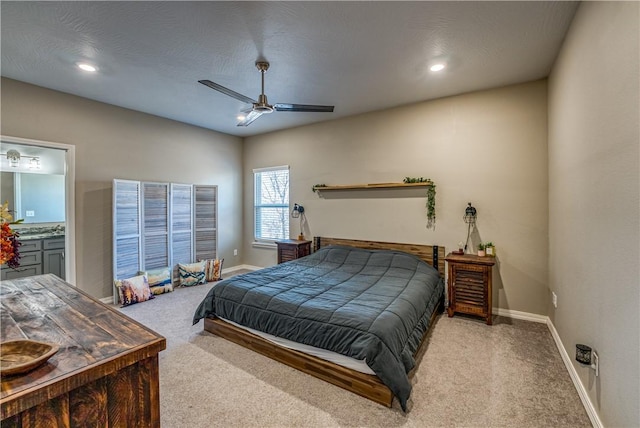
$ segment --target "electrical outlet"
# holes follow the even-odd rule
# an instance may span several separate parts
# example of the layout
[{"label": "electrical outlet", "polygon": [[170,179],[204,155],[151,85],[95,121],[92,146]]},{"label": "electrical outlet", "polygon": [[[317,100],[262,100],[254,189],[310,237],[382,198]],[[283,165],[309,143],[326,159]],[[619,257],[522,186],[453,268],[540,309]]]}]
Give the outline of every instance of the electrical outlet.
[{"label": "electrical outlet", "polygon": [[35,215],[35,211],[31,210],[27,210],[25,213],[25,216],[28,217],[34,217]]},{"label": "electrical outlet", "polygon": [[554,306],[554,308],[557,308],[557,296],[554,291],[553,293],[552,291],[552,302]]},{"label": "electrical outlet", "polygon": [[597,378],[599,375],[599,358],[598,354],[594,351],[592,353],[592,359],[593,363],[592,366],[595,370],[595,374]]},{"label": "electrical outlet", "polygon": [[238,255],[238,250],[236,249],[234,249],[233,255],[236,256]]}]

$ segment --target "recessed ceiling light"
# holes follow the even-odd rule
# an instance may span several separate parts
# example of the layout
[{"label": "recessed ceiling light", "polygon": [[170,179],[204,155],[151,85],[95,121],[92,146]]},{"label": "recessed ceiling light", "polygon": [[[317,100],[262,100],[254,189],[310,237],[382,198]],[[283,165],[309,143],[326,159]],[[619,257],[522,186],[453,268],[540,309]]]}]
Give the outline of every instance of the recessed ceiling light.
[{"label": "recessed ceiling light", "polygon": [[79,68],[84,71],[91,72],[96,72],[97,70],[97,68],[89,64],[83,63],[77,63],[78,68]]},{"label": "recessed ceiling light", "polygon": [[443,70],[445,67],[445,65],[441,63],[439,63],[432,65],[430,68],[431,71],[435,72]]},{"label": "recessed ceiling light", "polygon": [[240,115],[237,115],[237,120],[241,121],[245,119],[246,117],[246,116],[242,114],[238,114]]}]

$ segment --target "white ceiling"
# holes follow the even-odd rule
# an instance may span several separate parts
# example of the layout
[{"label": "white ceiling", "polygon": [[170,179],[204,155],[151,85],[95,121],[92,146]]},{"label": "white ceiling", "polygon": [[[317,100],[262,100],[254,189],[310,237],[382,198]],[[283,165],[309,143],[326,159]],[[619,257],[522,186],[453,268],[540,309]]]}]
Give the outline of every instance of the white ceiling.
[{"label": "white ceiling", "polygon": [[[456,94],[539,79],[548,75],[578,4],[574,2],[152,2],[14,2],[1,1],[1,76],[239,136],[247,136]],[[261,117],[247,127],[236,127],[236,114],[248,105],[196,83],[206,78],[254,99],[260,94],[260,75],[253,63],[264,58],[272,64],[265,76],[265,91],[270,103],[335,104],[334,113],[275,112]],[[89,75],[73,66],[79,61],[92,62],[100,71]],[[438,74],[428,71],[434,61],[446,61],[448,67]]]}]

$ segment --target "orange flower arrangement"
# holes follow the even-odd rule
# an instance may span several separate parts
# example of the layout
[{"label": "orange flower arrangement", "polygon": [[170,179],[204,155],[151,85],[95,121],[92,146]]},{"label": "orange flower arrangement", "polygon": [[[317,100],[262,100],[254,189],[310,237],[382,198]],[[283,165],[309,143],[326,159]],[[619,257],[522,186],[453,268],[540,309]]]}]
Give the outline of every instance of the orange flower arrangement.
[{"label": "orange flower arrangement", "polygon": [[8,202],[5,202],[2,206],[0,213],[0,223],[1,221],[0,238],[1,249],[0,256],[0,265],[6,264],[10,267],[15,269],[20,266],[19,259],[20,259],[19,248],[21,244],[18,239],[19,233],[13,230],[10,225],[19,223],[23,220],[14,221],[10,211],[8,208]]}]

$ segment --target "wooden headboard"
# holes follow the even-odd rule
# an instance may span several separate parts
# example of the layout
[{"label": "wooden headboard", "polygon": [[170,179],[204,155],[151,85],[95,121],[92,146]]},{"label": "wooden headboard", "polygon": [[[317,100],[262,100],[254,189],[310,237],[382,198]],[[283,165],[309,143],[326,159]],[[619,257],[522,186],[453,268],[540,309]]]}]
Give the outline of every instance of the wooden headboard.
[{"label": "wooden headboard", "polygon": [[396,250],[401,251],[415,255],[438,270],[443,279],[445,275],[445,246],[398,243],[346,239],[325,237],[314,237],[314,251],[330,245],[342,245],[365,249],[386,250]]}]

